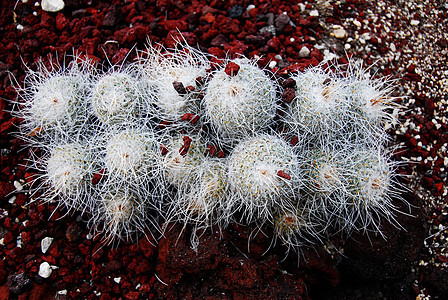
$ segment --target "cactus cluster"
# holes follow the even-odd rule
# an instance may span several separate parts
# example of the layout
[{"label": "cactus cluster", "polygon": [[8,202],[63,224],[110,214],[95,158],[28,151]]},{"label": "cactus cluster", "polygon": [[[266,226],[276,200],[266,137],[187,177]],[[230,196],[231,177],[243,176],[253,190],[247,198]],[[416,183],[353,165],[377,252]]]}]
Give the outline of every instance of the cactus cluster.
[{"label": "cactus cluster", "polygon": [[246,58],[216,60],[187,45],[179,44],[177,48],[169,50],[152,46],[141,52],[136,61],[101,72],[88,61],[82,61],[77,57],[66,67],[45,67],[42,63],[37,71],[30,70],[18,92],[16,115],[23,119],[19,134],[35,150],[29,165],[38,171],[34,186],[43,199],[59,201],[70,210],[80,211],[89,216],[92,229],[104,234],[106,241],[133,238],[135,232],[148,231],[156,237],[163,232],[162,222],[175,221],[193,225],[193,236],[211,226],[225,227],[233,222],[272,226],[274,238],[293,248],[322,241],[330,228],[349,234],[354,231],[380,231],[380,220],[393,221],[396,210],[391,197],[400,195],[394,170],[398,165],[389,158],[385,128],[396,121],[395,112],[399,107],[390,96],[391,88],[388,79],[371,80],[361,66],[352,61],[346,66],[338,65],[313,67],[281,79]]}]

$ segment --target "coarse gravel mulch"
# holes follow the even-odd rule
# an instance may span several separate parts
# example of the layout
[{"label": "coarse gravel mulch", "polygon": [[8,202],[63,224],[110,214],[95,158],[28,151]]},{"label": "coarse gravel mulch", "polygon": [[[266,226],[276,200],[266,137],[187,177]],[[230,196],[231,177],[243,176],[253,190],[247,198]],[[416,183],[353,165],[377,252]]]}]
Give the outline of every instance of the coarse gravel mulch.
[{"label": "coarse gravel mulch", "polygon": [[[4,1],[0,13],[0,144],[1,148],[0,211],[0,299],[203,299],[446,299],[448,292],[448,213],[447,202],[448,130],[447,117],[448,83],[448,4],[443,0],[429,0],[261,1],[172,1],[168,0],[150,1],[133,0],[123,1],[68,0],[61,12],[44,12],[37,1]],[[329,243],[304,250],[298,265],[298,256],[280,245],[272,247],[268,232],[254,236],[251,228],[234,225],[221,232],[205,232],[196,252],[191,249],[187,231],[180,235],[183,226],[174,223],[157,244],[142,237],[138,242],[123,242],[115,246],[103,244],[100,236],[92,237],[83,216],[69,215],[55,203],[33,202],[27,191],[31,173],[24,167],[29,154],[22,141],[11,134],[20,120],[11,117],[12,102],[17,96],[10,79],[13,75],[21,84],[27,68],[35,69],[39,60],[70,60],[65,54],[82,53],[100,63],[121,63],[123,59],[133,60],[135,49],[144,49],[148,40],[172,48],[180,35],[190,44],[218,57],[245,55],[258,61],[281,77],[335,57],[344,63],[347,56],[357,58],[379,76],[387,75],[396,80],[394,94],[405,108],[400,115],[401,124],[388,129],[393,143],[401,146],[395,160],[406,162],[399,170],[410,191],[403,192],[403,198],[412,205],[411,217],[398,213],[397,218],[403,229],[384,223],[382,229],[385,236],[355,234],[347,240],[337,236]],[[45,261],[52,267],[51,277],[43,278],[38,275],[39,268]],[[41,243],[47,237],[54,238],[49,249],[43,253]],[[408,212],[406,204],[396,201],[402,210]]]}]

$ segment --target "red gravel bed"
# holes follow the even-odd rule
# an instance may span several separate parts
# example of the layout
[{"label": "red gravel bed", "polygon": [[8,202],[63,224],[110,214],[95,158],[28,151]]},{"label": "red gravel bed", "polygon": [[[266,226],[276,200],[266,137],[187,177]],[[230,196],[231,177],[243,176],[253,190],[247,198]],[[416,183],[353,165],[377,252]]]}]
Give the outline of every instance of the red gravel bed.
[{"label": "red gravel bed", "polygon": [[[448,85],[447,50],[448,6],[442,1],[412,1],[400,4],[390,1],[347,0],[343,1],[219,1],[148,1],[136,0],[122,1],[68,0],[61,12],[46,13],[35,1],[2,1],[0,15],[0,155],[0,299],[124,299],[218,299],[397,299],[442,297],[448,293],[448,219],[446,174],[448,139],[447,106]],[[27,183],[33,175],[25,166],[30,154],[23,142],[12,134],[20,120],[11,117],[12,101],[17,96],[10,80],[11,75],[22,83],[27,67],[35,70],[38,61],[70,61],[64,54],[81,53],[99,62],[116,64],[135,57],[134,48],[143,50],[148,40],[172,48],[181,35],[190,44],[219,58],[241,54],[257,59],[260,66],[270,68],[279,78],[317,64],[335,53],[341,62],[346,62],[346,55],[358,58],[380,75],[388,75],[397,80],[395,94],[403,97],[399,101],[406,109],[401,116],[402,124],[389,130],[392,140],[402,148],[395,159],[408,162],[399,169],[409,190],[402,195],[412,206],[412,217],[401,215],[396,216],[404,231],[383,223],[385,237],[355,235],[347,240],[337,235],[326,245],[304,250],[300,257],[280,245],[271,246],[270,231],[255,233],[253,228],[234,225],[225,230],[203,233],[197,253],[190,248],[188,230],[181,235],[182,225],[173,223],[159,243],[145,239],[111,246],[103,243],[101,236],[90,236],[85,217],[68,214],[55,203],[42,203],[29,196]],[[42,262],[48,262],[53,270],[49,278],[37,275]],[[47,252],[42,253],[41,242],[46,237],[54,238]]]}]

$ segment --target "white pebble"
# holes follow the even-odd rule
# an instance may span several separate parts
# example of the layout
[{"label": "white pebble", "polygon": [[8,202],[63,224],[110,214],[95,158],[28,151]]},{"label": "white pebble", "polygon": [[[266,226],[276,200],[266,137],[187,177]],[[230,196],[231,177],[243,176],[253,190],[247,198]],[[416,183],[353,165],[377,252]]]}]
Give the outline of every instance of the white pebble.
[{"label": "white pebble", "polygon": [[22,241],[22,234],[21,232],[17,238],[16,243],[17,247],[21,248],[23,244]]},{"label": "white pebble", "polygon": [[42,253],[44,253],[45,254],[51,245],[53,241],[53,238],[49,237],[46,237],[42,239],[41,244],[41,249]]},{"label": "white pebble", "polygon": [[318,10],[313,10],[311,11],[310,11],[309,15],[311,16],[315,16],[315,17],[319,16],[319,14]]},{"label": "white pebble", "polygon": [[390,45],[390,49],[393,53],[394,52],[396,51],[396,47],[394,43],[391,43]]},{"label": "white pebble", "polygon": [[68,291],[66,289],[64,290],[57,291],[57,294],[60,295],[67,295]]},{"label": "white pebble", "polygon": [[410,23],[411,25],[415,26],[419,25],[420,21],[418,20],[411,20]]},{"label": "white pebble", "polygon": [[310,55],[310,51],[305,45],[304,48],[303,46],[299,52],[299,57],[308,57]]},{"label": "white pebble", "polygon": [[56,12],[61,10],[64,8],[65,4],[63,0],[42,0],[42,4],[41,2],[42,8],[43,10],[49,12]]},{"label": "white pebble", "polygon": [[256,6],[252,4],[251,4],[247,6],[246,11],[249,11],[255,8]]},{"label": "white pebble", "polygon": [[22,31],[24,28],[24,26],[20,24],[19,23],[16,27],[17,30]]},{"label": "white pebble", "polygon": [[347,34],[345,30],[343,28],[339,28],[335,30],[334,30],[333,34],[336,38],[341,39],[345,38]]},{"label": "white pebble", "polygon": [[353,23],[355,26],[360,27],[361,27],[362,24],[360,24],[362,23],[357,20],[354,20]]},{"label": "white pebble", "polygon": [[23,190],[23,186],[20,182],[16,181],[13,182],[15,183],[13,183],[16,189],[16,191],[21,191]]},{"label": "white pebble", "polygon": [[52,269],[49,263],[48,262],[44,262],[40,264],[38,275],[42,277],[43,278],[49,278],[52,273]]},{"label": "white pebble", "polygon": [[275,61],[271,61],[269,64],[269,68],[272,69],[277,65],[277,62]]},{"label": "white pebble", "polygon": [[116,277],[118,278],[114,278],[114,280],[118,285],[120,283],[121,279],[121,277]]},{"label": "white pebble", "polygon": [[327,49],[325,49],[324,52],[324,61],[328,61],[333,59],[338,57],[337,56],[337,55],[331,52]]},{"label": "white pebble", "polygon": [[16,196],[12,196],[8,201],[10,204],[14,204],[16,199]]}]

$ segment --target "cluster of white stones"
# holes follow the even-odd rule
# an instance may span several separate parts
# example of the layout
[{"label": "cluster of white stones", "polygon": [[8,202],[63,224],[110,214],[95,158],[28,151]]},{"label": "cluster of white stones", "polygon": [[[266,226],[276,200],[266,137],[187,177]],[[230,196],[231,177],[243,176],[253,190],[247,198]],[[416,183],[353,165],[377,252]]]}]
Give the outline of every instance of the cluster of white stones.
[{"label": "cluster of white stones", "polygon": [[314,67],[291,76],[281,84],[270,74],[246,58],[229,59],[219,64],[211,62],[206,55],[185,45],[177,50],[167,50],[150,46],[130,66],[114,67],[102,74],[88,63],[77,58],[66,68],[47,69],[43,66],[26,77],[24,87],[20,88],[17,115],[24,119],[19,133],[32,147],[43,149],[44,154],[31,160],[31,167],[40,171],[38,190],[44,190],[43,198],[53,200],[57,199],[71,210],[79,210],[90,216],[93,230],[104,233],[107,241],[130,238],[135,231],[163,232],[159,221],[176,221],[194,225],[194,239],[199,231],[213,226],[224,227],[233,222],[258,225],[272,225],[276,237],[289,246],[295,247],[320,241],[330,227],[349,233],[355,231],[379,231],[379,220],[394,220],[394,209],[391,196],[398,196],[394,171],[396,164],[387,156],[385,127],[395,123],[393,98],[389,97],[390,89],[386,80],[371,80],[361,68],[352,61],[343,72],[344,66],[333,66],[335,70]]}]

